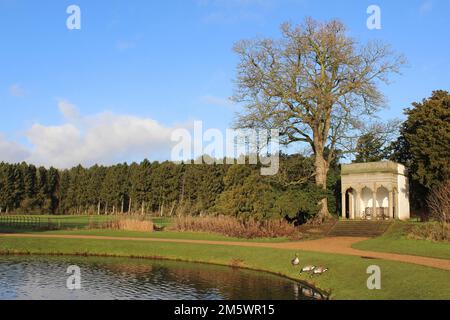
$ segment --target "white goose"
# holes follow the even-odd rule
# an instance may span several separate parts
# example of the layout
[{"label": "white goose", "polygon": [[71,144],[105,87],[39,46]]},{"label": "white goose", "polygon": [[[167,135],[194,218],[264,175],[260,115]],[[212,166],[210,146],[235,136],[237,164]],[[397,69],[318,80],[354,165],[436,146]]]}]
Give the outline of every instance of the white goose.
[{"label": "white goose", "polygon": [[328,271],[328,268],[322,267],[318,267],[313,270],[313,274],[321,275],[322,274]]},{"label": "white goose", "polygon": [[316,266],[312,265],[308,265],[308,266],[303,267],[301,271],[299,272],[302,273],[307,273],[311,272],[315,270]]},{"label": "white goose", "polygon": [[296,256],[291,262],[292,265],[294,266],[298,266],[300,264],[300,260],[298,254],[296,254]]}]

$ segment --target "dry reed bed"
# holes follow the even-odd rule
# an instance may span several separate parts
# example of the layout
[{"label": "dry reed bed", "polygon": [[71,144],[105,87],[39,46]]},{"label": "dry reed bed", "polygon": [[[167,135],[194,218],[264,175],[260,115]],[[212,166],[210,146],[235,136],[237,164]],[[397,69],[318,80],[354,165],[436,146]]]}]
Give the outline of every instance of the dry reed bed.
[{"label": "dry reed bed", "polygon": [[419,226],[416,226],[412,228],[407,237],[408,239],[421,240],[426,240],[433,241],[437,242],[446,241],[450,242],[450,224],[446,223],[430,222],[432,223],[423,223]]},{"label": "dry reed bed", "polygon": [[251,239],[258,238],[272,238],[285,237],[291,239],[300,239],[301,235],[298,229],[284,220],[272,220],[258,221],[254,219],[248,219],[244,220],[231,217],[222,216],[216,217],[195,217],[188,216],[184,217],[179,217],[174,219],[173,224],[170,229],[175,231],[186,232],[206,232],[217,233],[231,237]]},{"label": "dry reed bed", "polygon": [[97,229],[120,230],[127,231],[148,232],[154,232],[154,226],[153,222],[148,220],[136,218],[126,217],[119,217],[109,221],[103,222],[99,224],[94,223],[89,225],[89,229]]}]

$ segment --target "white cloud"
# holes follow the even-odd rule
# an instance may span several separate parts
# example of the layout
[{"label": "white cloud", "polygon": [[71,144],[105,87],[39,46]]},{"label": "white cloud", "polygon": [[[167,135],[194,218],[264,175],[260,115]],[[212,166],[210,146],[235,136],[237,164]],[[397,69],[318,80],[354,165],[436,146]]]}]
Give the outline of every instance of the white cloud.
[{"label": "white cloud", "polygon": [[12,163],[20,162],[24,160],[29,156],[29,152],[23,147],[16,143],[6,140],[0,133],[0,161],[2,161]]},{"label": "white cloud", "polygon": [[233,107],[236,105],[231,99],[227,99],[211,95],[205,95],[201,97],[200,96],[200,101],[205,104],[214,106],[229,107]]},{"label": "white cloud", "polygon": [[75,105],[74,105],[69,102],[64,100],[60,100],[58,103],[58,108],[62,115],[67,119],[75,119],[79,117],[79,113],[78,110]]},{"label": "white cloud", "polygon": [[0,159],[6,161],[26,161],[37,165],[52,166],[59,168],[68,168],[81,164],[85,166],[91,166],[98,163],[108,165],[126,161],[140,160],[147,158],[159,160],[169,158],[172,145],[171,138],[172,131],[177,127],[167,127],[152,119],[128,115],[124,115],[107,112],[86,116],[80,115],[75,106],[68,101],[60,101],[57,106],[64,117],[64,123],[57,125],[50,126],[37,123],[33,125],[26,131],[25,135],[31,146],[28,150],[12,142],[0,139]]},{"label": "white cloud", "polygon": [[12,96],[17,97],[24,97],[26,94],[25,90],[19,85],[21,84],[14,84],[9,87],[9,92]]}]

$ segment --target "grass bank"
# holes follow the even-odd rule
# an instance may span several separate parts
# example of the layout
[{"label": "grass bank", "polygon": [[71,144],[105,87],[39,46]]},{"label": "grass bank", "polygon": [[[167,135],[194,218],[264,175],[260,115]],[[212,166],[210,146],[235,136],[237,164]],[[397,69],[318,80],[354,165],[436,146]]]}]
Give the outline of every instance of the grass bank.
[{"label": "grass bank", "polygon": [[143,232],[116,230],[100,229],[90,229],[90,224],[106,223],[117,216],[106,216],[102,215],[94,216],[71,216],[39,215],[21,215],[21,217],[32,217],[41,219],[44,226],[49,221],[56,226],[61,226],[56,230],[41,230],[27,229],[22,227],[4,226],[0,225],[0,233],[15,233],[65,235],[109,236],[114,237],[150,238],[161,239],[199,240],[222,241],[269,242],[273,243],[290,241],[287,237],[271,238],[260,238],[248,239],[228,236],[221,234],[212,232],[174,231],[167,229],[173,224],[173,219],[164,217],[146,217],[159,227],[165,227],[165,230],[160,232]]},{"label": "grass bank", "polygon": [[63,230],[41,231],[10,228],[0,228],[0,233],[19,233],[24,234],[55,235],[69,235],[92,236],[103,236],[110,237],[131,238],[156,239],[198,240],[213,241],[242,242],[252,242],[275,243],[281,243],[290,241],[286,238],[268,238],[246,239],[225,236],[219,234],[200,232],[179,232],[173,231],[151,232],[125,231],[119,230],[97,229],[81,229]]},{"label": "grass bank", "polygon": [[352,246],[356,249],[392,253],[404,254],[428,257],[446,259],[450,259],[450,243],[446,242],[436,242],[425,240],[418,240],[408,239],[407,236],[410,230],[414,227],[418,225],[420,226],[420,223],[406,222],[395,222],[383,236],[358,243]]},{"label": "grass bank", "polygon": [[[10,217],[33,218],[40,219],[42,224],[45,226],[48,222],[58,227],[59,226],[63,229],[81,229],[86,228],[92,223],[102,223],[110,221],[121,216],[107,215],[26,215],[28,214],[20,215],[6,215]],[[172,224],[172,219],[164,217],[158,217],[146,216],[146,219],[150,220],[157,225],[166,227]]]},{"label": "grass bank", "polygon": [[[450,278],[450,272],[432,268],[391,261],[367,259],[359,257],[309,252],[300,252],[301,265],[313,264],[326,266],[330,268],[329,272],[321,276],[313,277],[299,274],[299,269],[291,266],[290,262],[296,251],[266,248],[253,248],[219,245],[145,242],[141,241],[66,239],[8,238],[0,237],[0,253],[7,254],[49,254],[88,255],[153,258],[158,258],[236,266],[252,269],[266,271],[294,279],[305,281],[323,290],[330,292],[333,299],[450,299],[450,289],[448,285]],[[382,272],[382,290],[368,290],[366,284],[369,275],[365,272],[370,265],[379,265]]]}]

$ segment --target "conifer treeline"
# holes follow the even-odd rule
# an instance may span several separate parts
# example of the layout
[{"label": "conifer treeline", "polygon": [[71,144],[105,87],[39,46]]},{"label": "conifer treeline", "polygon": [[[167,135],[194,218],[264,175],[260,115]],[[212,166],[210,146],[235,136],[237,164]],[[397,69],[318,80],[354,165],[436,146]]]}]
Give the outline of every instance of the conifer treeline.
[{"label": "conifer treeline", "polygon": [[[167,216],[181,213],[185,214],[218,213],[239,216],[253,216],[259,218],[267,218],[286,215],[294,217],[301,213],[309,215],[314,214],[316,209],[314,203],[323,194],[314,188],[312,179],[308,176],[312,168],[312,159],[299,156],[283,156],[281,161],[282,171],[276,177],[264,177],[260,175],[260,167],[251,165],[203,165],[177,164],[170,162],[157,163],[146,160],[140,163],[120,164],[108,167],[96,165],[90,168],[79,166],[66,170],[48,169],[24,163],[18,164],[0,163],[0,212],[66,214],[109,214],[156,213]],[[331,178],[330,184],[333,188],[337,179]],[[329,195],[333,204],[335,196]]]}]

